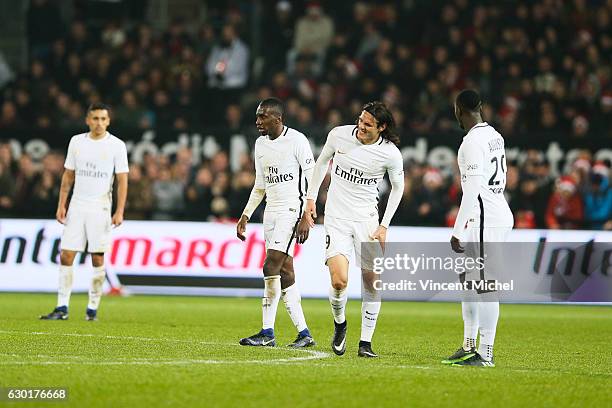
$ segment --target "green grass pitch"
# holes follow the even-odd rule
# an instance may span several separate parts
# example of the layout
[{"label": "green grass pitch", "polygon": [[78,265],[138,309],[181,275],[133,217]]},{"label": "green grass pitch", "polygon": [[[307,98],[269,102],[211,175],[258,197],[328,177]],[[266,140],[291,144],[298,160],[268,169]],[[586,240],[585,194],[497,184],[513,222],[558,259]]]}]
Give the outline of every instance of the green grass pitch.
[{"label": "green grass pitch", "polygon": [[[68,387],[69,402],[0,403],[15,406],[134,407],[172,406],[359,407],[401,406],[452,407],[542,406],[563,407],[612,406],[612,307],[534,305],[502,305],[496,345],[496,368],[490,369],[443,366],[439,361],[457,348],[463,338],[459,304],[429,303],[383,303],[373,345],[380,359],[367,360],[356,357],[360,321],[360,303],[350,301],[347,312],[348,328],[347,352],[342,358],[332,354],[329,345],[332,327],[330,308],[327,300],[303,300],[304,311],[318,346],[308,351],[294,351],[281,347],[261,349],[237,346],[238,339],[253,334],[260,328],[260,299],[139,296],[103,299],[97,323],[84,321],[86,295],[73,295],[69,321],[38,321],[38,315],[51,311],[55,301],[55,294],[0,294],[0,387]],[[276,334],[282,346],[293,340],[295,332],[281,302],[278,312]]]}]

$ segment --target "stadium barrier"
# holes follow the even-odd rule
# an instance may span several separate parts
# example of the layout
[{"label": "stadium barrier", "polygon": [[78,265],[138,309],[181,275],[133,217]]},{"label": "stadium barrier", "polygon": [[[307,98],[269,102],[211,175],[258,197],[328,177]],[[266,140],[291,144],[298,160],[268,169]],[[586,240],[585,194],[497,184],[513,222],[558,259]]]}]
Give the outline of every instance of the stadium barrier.
[{"label": "stadium barrier", "polygon": [[[262,267],[265,253],[262,224],[248,224],[246,242],[241,242],[235,237],[235,224],[180,222],[127,221],[113,232],[111,250],[106,259],[107,270],[133,293],[224,295],[229,296],[261,296],[262,282]],[[63,226],[53,220],[0,219],[0,291],[29,292],[56,292],[57,286],[59,245]],[[329,277],[324,262],[325,237],[323,226],[316,226],[305,245],[295,246],[296,279],[304,297],[328,297]],[[508,241],[515,242],[570,242],[585,247],[591,242],[612,244],[612,232],[596,231],[529,230],[513,230]],[[604,279],[603,284],[610,288],[612,277],[612,251],[594,254],[589,250],[575,253],[570,258],[572,264],[555,273],[566,275],[592,272]],[[392,227],[388,234],[388,242],[448,242],[451,230],[446,228],[404,227]],[[88,256],[78,256],[75,262],[74,292],[87,292],[92,272]],[[360,271],[352,265],[349,278],[349,297],[356,298],[361,296]],[[536,284],[550,278],[551,267],[542,266],[525,272]],[[543,263],[535,252],[528,263],[532,265]]]}]

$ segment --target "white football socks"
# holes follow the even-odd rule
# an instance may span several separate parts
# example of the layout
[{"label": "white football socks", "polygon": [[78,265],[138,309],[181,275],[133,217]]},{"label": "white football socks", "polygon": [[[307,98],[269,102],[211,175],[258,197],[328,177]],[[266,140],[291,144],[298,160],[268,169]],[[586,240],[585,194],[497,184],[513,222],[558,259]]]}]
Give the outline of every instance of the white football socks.
[{"label": "white football socks", "polygon": [[59,280],[58,297],[57,306],[69,306],[69,304],[73,282],[73,266],[67,266],[61,265],[59,272]]},{"label": "white football socks", "polygon": [[381,305],[381,301],[374,302],[366,301],[362,301],[362,314],[361,335],[360,340],[362,341],[371,342],[375,329]]},{"label": "white football socks", "polygon": [[329,293],[329,299],[331,307],[335,322],[339,324],[345,322],[345,308],[347,300],[346,288],[339,290],[332,287]]},{"label": "white football socks", "polygon": [[298,332],[300,332],[308,327],[307,326],[304,315],[301,303],[301,297],[298,289],[295,283],[282,291],[282,298],[285,305],[287,311],[290,317]]},{"label": "white football socks", "polygon": [[103,290],[103,286],[105,279],[105,269],[104,265],[99,267],[93,267],[93,275],[91,284],[89,292],[89,298],[88,309],[97,310],[100,303]]},{"label": "white football socks", "polygon": [[476,339],[478,334],[479,324],[479,302],[472,302],[462,301],[462,312],[464,324],[464,340],[463,347],[466,351],[476,346]]},{"label": "white football socks", "polygon": [[264,277],[264,296],[262,299],[262,318],[263,322],[262,327],[264,329],[274,329],[275,319],[279,300],[281,293],[281,279],[280,275],[270,276]]},{"label": "white football socks", "polygon": [[496,332],[496,328],[499,316],[499,302],[479,302],[480,332],[480,340],[478,348],[478,352],[484,360],[491,361],[493,357],[493,348]]}]

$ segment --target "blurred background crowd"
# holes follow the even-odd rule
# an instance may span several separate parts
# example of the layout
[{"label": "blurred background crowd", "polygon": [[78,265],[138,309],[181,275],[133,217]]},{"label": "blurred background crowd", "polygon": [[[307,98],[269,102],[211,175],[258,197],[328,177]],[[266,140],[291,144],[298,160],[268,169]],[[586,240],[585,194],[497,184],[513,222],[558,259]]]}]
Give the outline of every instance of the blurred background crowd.
[{"label": "blurred background crowd", "polygon": [[[141,163],[131,163],[127,219],[227,220],[239,217],[254,181],[252,158],[244,153],[237,168],[229,167],[228,135],[244,134],[254,143],[254,112],[259,100],[273,95],[286,102],[285,123],[301,131],[320,146],[330,128],[355,121],[363,102],[382,99],[393,112],[404,144],[412,144],[415,138],[453,137],[459,144],[461,135],[453,115],[452,102],[458,90],[468,87],[478,89],[486,103],[483,116],[511,143],[514,138],[596,140],[608,147],[612,138],[612,0],[540,0],[471,2],[467,0],[401,1],[200,1],[197,15],[175,15],[160,29],[146,12],[157,1],[109,2],[74,0],[68,14],[59,1],[31,0],[27,9],[28,57],[26,67],[13,67],[0,60],[0,217],[54,217],[65,151],[51,151],[40,160],[11,148],[8,140],[18,135],[61,135],[65,146],[71,134],[83,132],[86,107],[93,102],[105,102],[113,106],[111,132],[125,140],[151,129],[159,133],[206,129],[218,137],[221,150],[205,160],[197,160],[187,147],[174,154],[145,155]],[[515,215],[516,228],[612,229],[612,190],[609,186],[610,162],[596,158],[587,148],[565,167],[565,174],[556,174],[541,151],[530,149],[519,160],[508,163],[506,196]],[[439,226],[452,225],[462,195],[457,173],[412,160],[406,162],[406,189],[393,224]],[[326,201],[324,188],[319,199]]]}]

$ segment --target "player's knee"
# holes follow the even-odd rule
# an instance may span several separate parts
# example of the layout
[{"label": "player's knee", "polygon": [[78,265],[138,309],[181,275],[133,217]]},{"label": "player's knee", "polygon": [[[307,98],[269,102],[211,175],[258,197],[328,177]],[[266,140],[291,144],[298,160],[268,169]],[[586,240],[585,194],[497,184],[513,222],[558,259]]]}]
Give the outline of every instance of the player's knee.
[{"label": "player's knee", "polygon": [[91,254],[92,260],[92,265],[95,267],[100,267],[104,266],[104,255],[102,254]]},{"label": "player's knee", "polygon": [[61,265],[68,266],[74,265],[73,264],[76,253],[69,251],[62,251],[60,255],[60,259]]},{"label": "player's knee", "polygon": [[282,265],[280,262],[276,262],[275,260],[271,259],[267,259],[264,263],[263,268],[264,276],[269,276],[278,275],[282,273],[281,269]]},{"label": "player's knee", "polygon": [[374,281],[376,280],[377,276],[371,272],[362,272],[362,279],[363,287],[368,290],[375,290],[374,287]]},{"label": "player's knee", "polygon": [[342,277],[333,277],[332,280],[332,287],[337,290],[342,290],[346,288],[347,286],[347,279],[346,279]]}]

